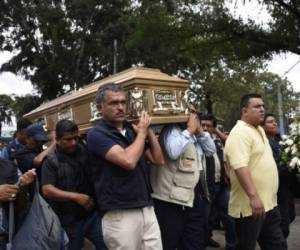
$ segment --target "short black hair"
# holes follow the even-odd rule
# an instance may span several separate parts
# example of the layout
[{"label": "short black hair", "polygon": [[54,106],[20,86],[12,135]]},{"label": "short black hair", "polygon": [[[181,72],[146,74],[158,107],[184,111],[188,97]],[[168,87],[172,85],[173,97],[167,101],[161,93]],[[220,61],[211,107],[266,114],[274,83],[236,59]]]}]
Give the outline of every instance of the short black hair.
[{"label": "short black hair", "polygon": [[59,139],[63,137],[65,132],[74,132],[78,131],[78,127],[73,121],[66,119],[64,119],[57,122],[56,127],[56,137]]},{"label": "short black hair", "polygon": [[105,100],[105,95],[107,91],[118,92],[123,92],[125,91],[121,85],[111,82],[106,84],[105,84],[99,87],[97,92],[96,94],[95,101],[96,105],[103,103]]},{"label": "short black hair", "polygon": [[213,121],[212,122],[214,127],[216,127],[217,123],[217,120],[213,114],[209,113],[204,113],[206,114],[200,113],[199,112],[198,116],[200,120],[200,121],[205,120]]},{"label": "short black hair", "polygon": [[255,93],[249,93],[251,94],[246,94],[241,97],[240,102],[240,110],[241,110],[249,105],[249,100],[252,98],[261,98],[262,100],[262,95]]},{"label": "short black hair", "polygon": [[21,118],[21,119],[17,121],[17,131],[19,131],[25,129],[29,126],[33,124],[32,123],[28,118]]},{"label": "short black hair", "polygon": [[276,115],[272,113],[266,113],[264,117],[264,119],[262,123],[262,125],[264,125],[267,118],[270,117],[274,117],[276,120]]}]

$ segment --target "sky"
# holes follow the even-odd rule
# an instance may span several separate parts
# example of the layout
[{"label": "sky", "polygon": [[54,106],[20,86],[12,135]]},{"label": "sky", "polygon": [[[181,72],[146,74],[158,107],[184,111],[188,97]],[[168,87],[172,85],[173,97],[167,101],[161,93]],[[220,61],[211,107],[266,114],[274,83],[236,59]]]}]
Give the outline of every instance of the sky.
[{"label": "sky", "polygon": [[[10,95],[12,94],[19,95],[23,95],[28,94],[33,92],[33,88],[31,83],[20,76],[16,76],[15,74],[9,72],[5,72],[0,74],[0,94],[6,94]],[[9,52],[4,52],[0,53],[0,65],[1,65],[9,60],[12,56],[13,55]]]},{"label": "sky", "polygon": [[[283,54],[275,55],[273,59],[269,61],[267,69],[271,72],[278,74],[281,77],[286,77],[292,84],[295,91],[300,91],[300,56],[295,54],[289,53],[285,53]],[[237,0],[235,1],[228,1],[227,5],[232,14],[237,18],[240,17],[246,22],[250,19],[256,23],[256,24],[261,25],[266,28],[268,27],[268,23],[271,19],[271,18],[265,6],[266,5],[261,4],[256,1],[245,0],[245,4],[238,4],[242,1]]]},{"label": "sky", "polygon": [[291,53],[286,53],[288,54],[276,55],[274,58],[274,60],[270,61],[268,66],[268,70],[275,73],[284,78],[286,77],[292,84],[295,91],[300,91],[300,55],[293,54]]}]

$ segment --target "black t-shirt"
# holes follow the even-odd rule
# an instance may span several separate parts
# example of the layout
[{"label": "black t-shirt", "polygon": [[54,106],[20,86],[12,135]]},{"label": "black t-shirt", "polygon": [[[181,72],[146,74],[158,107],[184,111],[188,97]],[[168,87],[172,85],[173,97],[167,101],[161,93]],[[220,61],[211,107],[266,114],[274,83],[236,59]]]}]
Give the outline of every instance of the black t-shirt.
[{"label": "black t-shirt", "polygon": [[[82,193],[87,194],[93,197],[92,189],[89,173],[87,167],[87,153],[83,147],[79,146],[74,154],[66,154],[60,151],[58,147],[45,158],[42,167],[42,185],[52,184],[55,187],[65,191]],[[60,219],[63,226],[70,226],[74,223],[83,218],[89,214],[85,209],[76,203],[71,201],[58,201],[47,199],[47,200]]]}]

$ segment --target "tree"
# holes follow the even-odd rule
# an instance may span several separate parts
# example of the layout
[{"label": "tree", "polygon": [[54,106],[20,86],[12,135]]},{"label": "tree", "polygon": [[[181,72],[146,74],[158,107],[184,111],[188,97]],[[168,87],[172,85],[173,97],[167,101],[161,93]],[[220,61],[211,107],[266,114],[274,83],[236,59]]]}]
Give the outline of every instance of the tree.
[{"label": "tree", "polygon": [[[261,83],[264,89],[265,103],[265,107],[266,111],[271,113],[278,114],[278,96],[277,98],[278,91],[278,87],[280,87],[282,98],[282,104],[283,118],[285,121],[285,125],[286,125],[292,122],[292,118],[299,108],[300,96],[300,92],[295,92],[290,82],[286,79],[281,79],[278,75],[266,72],[266,73],[261,74]],[[287,127],[286,130],[287,132]]]},{"label": "tree", "polygon": [[239,101],[241,96],[250,92],[255,92],[262,93],[263,89],[260,83],[260,79],[261,69],[263,66],[262,62],[258,60],[252,60],[247,62],[239,61],[232,61],[228,62],[221,60],[205,69],[197,69],[199,70],[192,69],[182,73],[192,82],[189,93],[189,99],[199,111],[216,114],[214,115],[223,120],[226,128],[231,128],[239,117]]},{"label": "tree", "polygon": [[[191,62],[201,54],[200,59],[212,58],[216,57],[236,58],[240,60],[247,60],[254,57],[269,59],[273,53],[290,52],[300,54],[299,44],[300,40],[300,6],[297,1],[269,0],[222,0],[218,1],[200,0],[192,1],[159,1],[174,3],[166,6],[172,6],[166,9],[168,10],[172,9],[173,13],[167,12],[166,17],[171,17],[168,26],[171,26],[169,30],[173,35],[168,37],[173,39],[166,40],[169,47],[168,51],[173,50],[173,46],[169,46],[176,40],[181,53],[178,55],[187,60],[189,58],[182,55],[191,55]],[[269,13],[270,17],[267,23],[261,24],[252,19],[244,20],[240,17],[235,17],[228,3],[235,3],[236,8],[240,5],[247,2],[256,3],[261,10],[265,10]],[[147,27],[153,23],[148,35],[155,41],[155,37],[151,36],[150,32],[160,35],[160,26],[152,18],[158,11],[153,6],[147,8],[156,10],[157,11],[149,11],[140,16],[141,20],[140,25]],[[163,29],[162,36],[163,39],[167,33],[167,29]],[[136,29],[141,33],[142,29]],[[147,29],[143,34],[147,34]]]},{"label": "tree", "polygon": [[80,87],[93,81],[107,76],[113,72],[112,61],[113,57],[112,46],[114,40],[118,40],[118,69],[122,70],[136,64],[159,68],[168,73],[175,74],[190,67],[194,64],[204,67],[221,58],[236,58],[236,49],[232,42],[224,32],[229,18],[223,12],[222,1],[198,0],[181,0],[177,1],[165,0],[140,0],[136,1],[124,0],[103,1],[90,0],[20,1],[0,1],[0,50],[15,51],[15,56],[1,67],[0,71],[9,71],[21,75],[30,80],[39,92],[43,100],[53,99],[69,90]]},{"label": "tree", "polygon": [[[223,31],[227,22],[227,16],[222,15],[222,1],[199,0],[171,1],[153,1],[145,0],[140,2],[141,6],[135,10],[136,24],[134,31],[130,37],[128,46],[139,48],[136,61],[148,67],[156,67],[162,69],[166,72],[173,74],[179,72],[195,65],[201,68],[206,68],[213,62],[224,59],[235,60],[237,59],[234,45],[228,37]],[[225,21],[218,16],[224,16]]]},{"label": "tree", "polygon": [[264,66],[262,62],[256,59],[245,62],[241,61],[234,61],[230,62],[220,61],[216,64],[203,70],[191,69],[181,74],[192,82],[188,96],[188,98],[194,105],[200,111],[214,114],[223,121],[226,129],[232,128],[240,116],[239,105],[240,99],[242,95],[253,92],[261,94],[265,100],[265,106],[266,112],[278,113],[277,96],[277,89],[278,83],[280,83],[283,100],[283,112],[285,115],[285,120],[288,121],[290,116],[296,109],[298,105],[299,93],[295,93],[289,81],[281,79],[278,75],[262,70]]},{"label": "tree", "polygon": [[[223,32],[234,41],[240,48],[241,53],[245,56],[269,56],[274,53],[287,52],[291,52],[300,55],[300,50],[299,46],[300,38],[300,6],[298,1],[271,0],[242,0],[244,1],[236,0],[224,0],[222,8],[223,17],[220,18],[225,22],[227,28],[225,28]],[[254,20],[249,19],[245,21],[241,18],[237,18],[233,17],[232,13],[227,6],[228,3],[235,3],[236,8],[240,4],[247,3],[258,4],[257,9],[266,10],[270,17],[266,24],[260,24]]]},{"label": "tree", "polygon": [[[119,43],[119,49],[126,52],[123,40],[129,27],[123,20],[124,15],[130,11],[130,0],[101,1],[91,0],[70,0],[36,1],[32,0],[24,1],[12,0],[0,2],[0,46],[1,50],[15,51],[15,56],[1,67],[1,71],[10,71],[21,75],[30,80],[44,100],[52,99],[64,93],[70,89],[78,88],[95,80],[109,75],[112,71],[112,49],[113,39],[117,39]],[[124,67],[130,67],[125,60]]]},{"label": "tree", "polygon": [[28,95],[20,96],[14,96],[13,98],[14,100],[12,104],[12,108],[15,116],[17,120],[18,120],[23,117],[23,115],[31,111],[36,108],[42,103],[42,99],[39,96],[27,94]]},{"label": "tree", "polygon": [[0,97],[0,135],[1,137],[2,127],[3,123],[10,124],[12,121],[13,112],[11,108],[12,102],[12,101],[11,97],[7,95],[1,94]]}]

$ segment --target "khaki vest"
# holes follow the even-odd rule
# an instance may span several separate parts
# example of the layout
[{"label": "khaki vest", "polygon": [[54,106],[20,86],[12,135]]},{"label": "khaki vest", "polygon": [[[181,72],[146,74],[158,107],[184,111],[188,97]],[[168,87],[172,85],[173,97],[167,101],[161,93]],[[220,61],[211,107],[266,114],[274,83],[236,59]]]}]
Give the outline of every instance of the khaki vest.
[{"label": "khaki vest", "polygon": [[165,159],[166,162],[164,166],[156,167],[151,167],[151,182],[153,190],[152,197],[161,200],[182,205],[192,207],[194,199],[194,189],[199,180],[198,159],[198,155],[195,147],[193,144],[189,144],[181,155],[179,159],[174,161],[172,160]]}]

